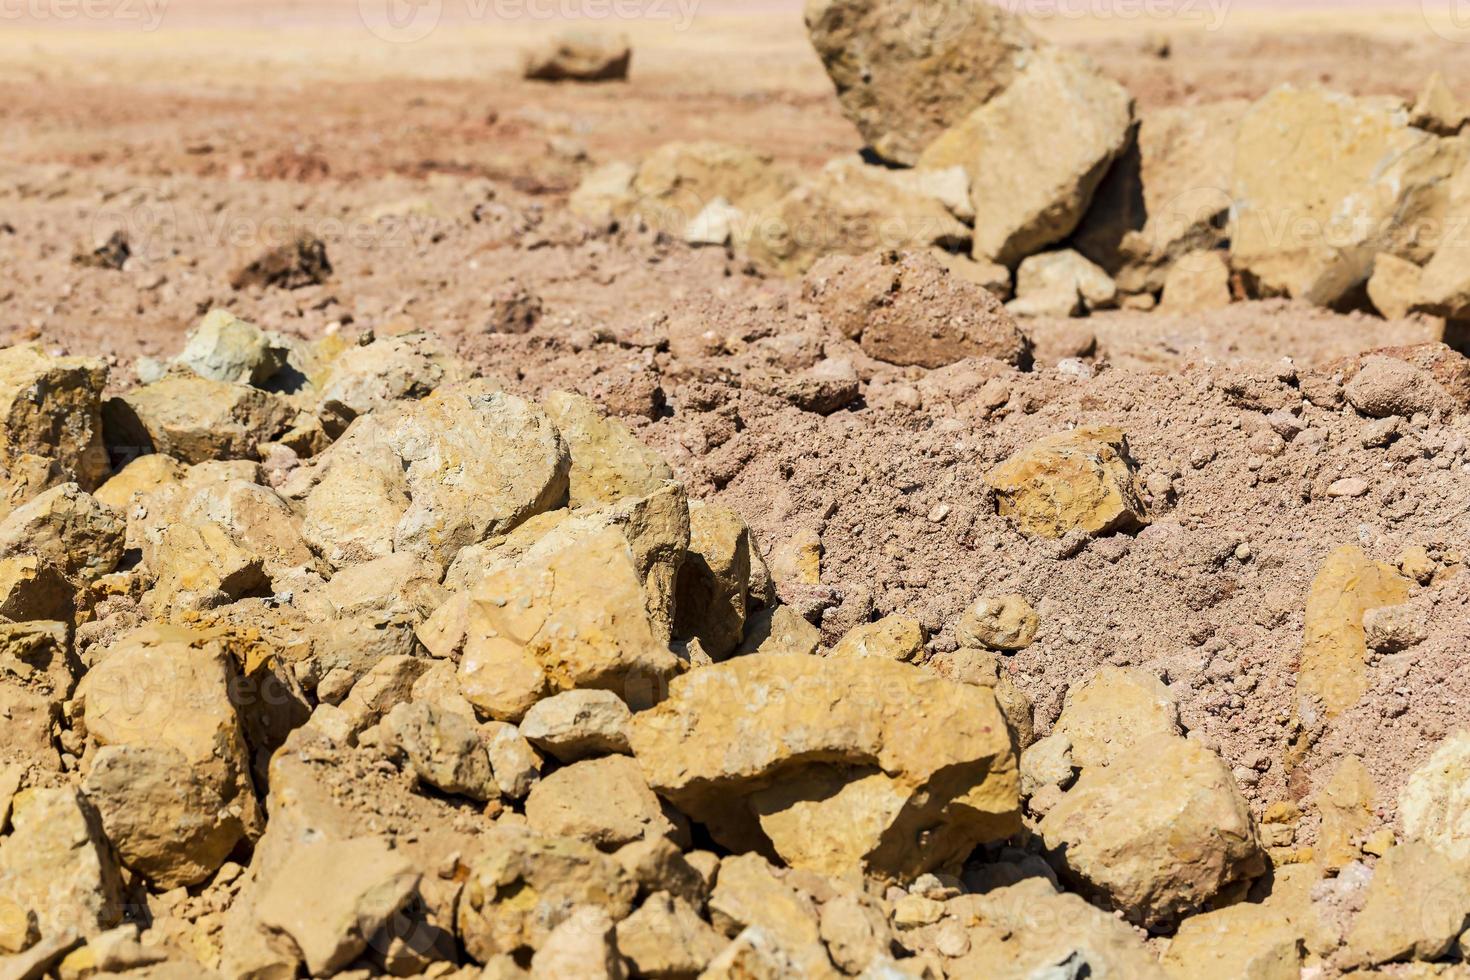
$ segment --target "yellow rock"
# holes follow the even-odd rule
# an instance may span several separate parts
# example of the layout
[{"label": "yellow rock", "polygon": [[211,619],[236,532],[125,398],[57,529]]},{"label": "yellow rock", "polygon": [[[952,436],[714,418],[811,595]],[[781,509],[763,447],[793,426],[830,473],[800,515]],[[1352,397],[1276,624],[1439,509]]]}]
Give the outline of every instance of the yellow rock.
[{"label": "yellow rock", "polygon": [[1322,820],[1315,852],[1319,862],[1325,869],[1337,870],[1358,858],[1360,840],[1375,821],[1372,813],[1376,792],[1371,776],[1362,762],[1355,756],[1345,756],[1339,763],[1332,776],[1316,796],[1316,804]]},{"label": "yellow rock", "polygon": [[1184,921],[1162,957],[1161,963],[1171,980],[1299,980],[1301,973],[1302,942],[1297,930],[1278,912],[1260,905],[1242,904],[1192,917]]},{"label": "yellow rock", "polygon": [[38,343],[0,349],[0,448],[0,469],[4,478],[4,491],[0,495],[0,513],[55,485],[72,481],[88,492],[98,487],[108,474],[108,458],[103,442],[99,401],[109,373],[103,360],[47,356]]},{"label": "yellow rock", "polygon": [[1336,717],[1354,705],[1367,690],[1366,641],[1362,618],[1368,610],[1402,603],[1407,599],[1410,582],[1390,565],[1370,561],[1358,547],[1349,545],[1337,549],[1327,558],[1313,582],[1307,602],[1298,683],[1298,717],[1311,729],[1322,720]]},{"label": "yellow rock", "polygon": [[1436,960],[1448,953],[1458,938],[1470,913],[1470,875],[1429,844],[1410,843],[1392,849],[1376,865],[1363,907],[1348,931],[1345,963],[1365,968],[1401,959]]},{"label": "yellow rock", "polygon": [[1407,316],[1418,298],[1422,273],[1418,265],[1387,252],[1381,252],[1375,258],[1371,277],[1367,286],[1368,295],[1375,308],[1387,319],[1394,320]]},{"label": "yellow rock", "polygon": [[1173,315],[1204,312],[1229,306],[1232,299],[1230,288],[1230,268],[1223,252],[1216,250],[1202,250],[1185,254],[1170,266],[1165,278],[1162,300],[1159,309],[1161,313]]},{"label": "yellow rock", "polygon": [[823,548],[819,533],[811,529],[800,529],[777,548],[771,558],[771,570],[778,581],[800,585],[820,585]]},{"label": "yellow rock", "polygon": [[135,494],[151,492],[164,486],[183,482],[188,467],[171,457],[163,454],[153,453],[139,457],[126,465],[123,469],[104,483],[94,495],[99,501],[121,512],[126,512]]},{"label": "yellow rock", "polygon": [[1079,767],[1104,766],[1148,737],[1155,735],[1177,735],[1179,731],[1178,709],[1167,688],[1153,675],[1139,668],[1102,668],[1081,688],[1071,693],[1052,733],[1070,741],[1072,758]]},{"label": "yellow rock", "polygon": [[1018,651],[1027,647],[1033,642],[1039,627],[1039,617],[1029,602],[1021,595],[1012,594],[996,597],[980,597],[965,611],[957,627],[956,637],[962,645],[1005,651]]},{"label": "yellow rock", "polygon": [[857,626],[848,632],[831,651],[832,657],[857,657],[876,656],[898,661],[914,662],[923,650],[925,641],[924,630],[917,620],[902,615],[890,615],[876,622]]},{"label": "yellow rock", "polygon": [[1400,796],[1399,807],[1406,840],[1429,842],[1459,861],[1470,861],[1470,733],[1460,731],[1449,736],[1437,747],[1432,755],[1411,774]]},{"label": "yellow rock", "polygon": [[571,457],[569,499],[571,508],[592,507],[615,503],[627,497],[644,497],[655,492],[674,477],[672,471],[657,453],[643,445],[623,423],[605,416],[589,398],[565,392],[554,392],[543,402],[544,409],[569,447]]},{"label": "yellow rock", "polygon": [[1466,123],[1467,113],[1446,84],[1441,73],[1436,71],[1431,74],[1412,109],[1410,119],[1412,125],[1443,135],[1454,134]]},{"label": "yellow rock", "polygon": [[1000,515],[1012,517],[1024,533],[1045,538],[1059,538],[1076,529],[1096,535],[1136,528],[1148,522],[1134,481],[1134,468],[1123,431],[1113,427],[1090,427],[1047,437],[1009,458],[986,477],[987,483],[997,491]]}]

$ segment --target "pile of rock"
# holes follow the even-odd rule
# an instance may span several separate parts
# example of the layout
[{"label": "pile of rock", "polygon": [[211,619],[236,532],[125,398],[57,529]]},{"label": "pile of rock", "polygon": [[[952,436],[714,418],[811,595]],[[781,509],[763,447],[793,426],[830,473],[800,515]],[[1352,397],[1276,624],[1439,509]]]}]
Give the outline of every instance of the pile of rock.
[{"label": "pile of rock", "polygon": [[[1107,669],[1073,692],[1045,738],[1002,662],[1046,627],[1024,595],[981,595],[953,625],[954,645],[936,650],[917,621],[898,615],[856,627],[832,643],[778,595],[772,581],[811,578],[809,542],[765,556],[743,519],[723,506],[690,501],[666,464],[585,398],[560,392],[533,403],[474,373],[427,334],[304,343],[214,311],[156,379],[104,401],[105,366],[24,346],[0,351],[7,512],[0,519],[0,691],[6,736],[0,758],[0,967],[10,975],[562,977],[1251,976],[1262,961],[1287,976],[1309,955],[1351,966],[1444,956],[1470,914],[1470,888],[1448,860],[1466,847],[1465,740],[1451,740],[1410,782],[1403,809],[1408,841],[1378,862],[1350,928],[1324,933],[1315,892],[1283,862],[1263,903],[1267,847],[1228,765],[1182,725],[1169,688],[1140,669]],[[1150,520],[1124,433],[1092,426],[1026,446],[986,476],[999,508],[1025,535],[1066,543],[1136,530]],[[1350,553],[1333,559],[1353,602],[1311,602],[1301,690],[1352,641],[1388,644],[1413,623],[1372,613],[1404,599],[1397,573]],[[845,266],[812,280],[813,301],[861,325],[859,340],[889,350],[912,311],[882,302],[895,275],[936,297],[932,264],[892,256]],[[1358,365],[1345,389],[1361,411],[1404,407],[1403,365],[1451,399],[1427,368],[1380,356]],[[1021,335],[982,309],[954,328],[993,357],[1023,357]],[[1435,915],[1413,919],[1399,910],[1433,892]],[[922,343],[902,355],[925,364]]]}]

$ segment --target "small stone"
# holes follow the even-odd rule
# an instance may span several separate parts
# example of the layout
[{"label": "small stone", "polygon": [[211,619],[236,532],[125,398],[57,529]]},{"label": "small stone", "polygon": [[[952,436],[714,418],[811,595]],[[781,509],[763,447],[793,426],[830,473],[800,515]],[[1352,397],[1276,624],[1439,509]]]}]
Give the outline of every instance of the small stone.
[{"label": "small stone", "polygon": [[1416,605],[1405,604],[1367,610],[1363,620],[1367,647],[1383,654],[1394,654],[1410,648],[1426,640],[1429,635],[1428,611]]},{"label": "small stone", "polygon": [[1362,478],[1345,478],[1336,481],[1330,485],[1327,492],[1329,497],[1338,498],[1358,498],[1366,495],[1370,489],[1370,484]]},{"label": "small stone", "polygon": [[1369,299],[1386,320],[1399,320],[1408,316],[1418,299],[1423,275],[1422,270],[1418,265],[1387,252],[1381,252],[1375,257],[1373,271],[1367,285]]},{"label": "small stone", "polygon": [[633,717],[625,702],[611,692],[598,690],[576,690],[566,692],[541,700],[528,711],[520,725],[520,733],[532,743],[564,763],[573,762],[589,756],[629,752],[628,732]]},{"label": "small stone", "polygon": [[1393,416],[1410,417],[1419,413],[1431,414],[1437,411],[1449,412],[1454,404],[1449,394],[1430,373],[1404,360],[1375,354],[1365,358],[1360,369],[1343,389],[1349,404],[1362,414],[1374,418]]},{"label": "small stone", "polygon": [[617,925],[617,944],[619,952],[632,963],[638,976],[663,979],[698,976],[729,942],[703,920],[690,904],[665,892],[658,892],[648,897],[640,908]]},{"label": "small stone", "polygon": [[1230,269],[1225,254],[1216,250],[1190,252],[1180,257],[1169,269],[1165,278],[1163,295],[1159,307],[1161,313],[1170,315],[1197,314],[1228,307],[1232,300],[1230,285]]},{"label": "small stone", "polygon": [[269,247],[237,268],[230,278],[230,285],[236,290],[255,288],[275,288],[291,290],[325,283],[332,273],[333,268],[328,258],[325,244],[321,239],[301,232],[287,242]]},{"label": "small stone", "polygon": [[213,309],[189,335],[175,362],[202,377],[218,381],[259,386],[275,375],[286,364],[286,351],[273,345],[265,333],[252,324],[238,318],[223,309]]},{"label": "small stone", "polygon": [[1390,416],[1368,423],[1360,431],[1359,442],[1366,448],[1380,448],[1388,446],[1398,436],[1403,420],[1397,416]]},{"label": "small stone", "polygon": [[1015,454],[987,475],[986,482],[997,492],[1000,515],[1013,518],[1024,533],[1057,540],[1076,529],[1097,537],[1115,531],[1130,531],[1148,523],[1134,480],[1134,464],[1128,453],[1126,437],[1115,427],[1084,428],[1048,437]]},{"label": "small stone", "polygon": [[494,780],[504,795],[512,799],[523,799],[540,777],[542,758],[514,725],[491,721],[480,727],[490,761]]},{"label": "small stone", "polygon": [[1033,255],[1024,259],[1017,270],[1015,297],[1005,308],[1013,315],[1023,317],[1053,317],[1062,318],[1082,315],[1090,311],[1115,306],[1117,296],[1116,285],[1108,274],[1072,249]]},{"label": "small stone", "polygon": [[876,622],[860,625],[849,631],[832,649],[831,657],[857,657],[874,656],[910,662],[917,660],[924,649],[925,635],[921,624],[916,619],[892,614]]},{"label": "small stone", "polygon": [[608,756],[574,763],[545,776],[532,787],[525,803],[525,813],[531,830],[549,837],[572,837],[588,842],[608,852],[646,836],[671,836],[687,838],[687,825],[671,820],[644,779],[637,763],[627,756]]},{"label": "small stone", "polygon": [[587,82],[619,81],[627,78],[632,55],[631,44],[625,35],[603,35],[591,32],[580,31],[561,34],[540,47],[524,52],[521,76],[529,80],[556,82],[564,81]]},{"label": "small stone", "polygon": [[623,980],[627,975],[617,947],[614,921],[605,909],[594,907],[582,907],[574,910],[549,933],[545,941],[532,957],[530,973],[533,980],[562,980],[573,977],[589,980]]},{"label": "small stone", "polygon": [[493,777],[488,753],[472,722],[460,715],[442,710],[423,702],[397,704],[383,719],[385,740],[404,754],[419,779],[446,793],[483,801],[495,798],[500,792]]},{"label": "small stone", "polygon": [[1013,594],[996,597],[980,597],[966,610],[956,628],[956,638],[961,644],[1008,652],[1019,651],[1031,645],[1039,628],[1039,617],[1029,602],[1022,596]]}]

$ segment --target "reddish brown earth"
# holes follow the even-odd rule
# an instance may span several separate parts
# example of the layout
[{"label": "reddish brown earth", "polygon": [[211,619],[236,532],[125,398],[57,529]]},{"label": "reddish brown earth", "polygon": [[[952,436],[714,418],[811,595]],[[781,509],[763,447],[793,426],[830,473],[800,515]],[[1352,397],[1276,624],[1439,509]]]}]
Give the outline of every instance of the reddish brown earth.
[{"label": "reddish brown earth", "polygon": [[[137,356],[170,356],[204,310],[220,305],[266,328],[298,333],[429,330],[448,338],[481,369],[531,393],[574,387],[598,396],[670,459],[693,493],[734,505],[770,550],[802,529],[819,533],[825,553],[821,586],[786,590],[829,634],[892,611],[917,615],[945,650],[959,612],[980,593],[1026,593],[1042,614],[1039,640],[1005,667],[1035,701],[1040,731],[1054,721],[1067,691],[1103,664],[1147,666],[1179,694],[1185,724],[1226,754],[1258,812],[1279,799],[1307,800],[1343,754],[1361,754],[1376,778],[1387,823],[1403,776],[1466,717],[1470,576],[1452,576],[1470,539],[1468,423],[1425,421],[1388,448],[1363,448],[1358,414],[1304,402],[1300,378],[1319,365],[1369,348],[1436,339],[1434,324],[1335,314],[1279,302],[1241,304],[1198,318],[1116,312],[1081,321],[1026,323],[1040,354],[1032,373],[976,361],[932,371],[873,362],[819,320],[795,283],[761,277],[722,250],[695,250],[638,230],[594,231],[565,211],[566,195],[595,163],[637,156],[670,139],[723,138],[808,168],[858,147],[804,38],[795,3],[705,5],[689,31],[634,23],[634,78],[624,86],[545,86],[518,80],[514,51],[546,24],[449,21],[421,44],[383,45],[356,23],[352,4],[179,4],[151,34],[116,24],[14,24],[0,38],[0,337],[115,358],[114,384],[129,384]],[[1244,6],[1222,32],[1147,24],[1173,38],[1165,60],[1134,25],[1043,24],[1043,29],[1090,52],[1148,107],[1260,94],[1282,80],[1323,81],[1348,91],[1412,94],[1432,67],[1463,81],[1470,49],[1427,30],[1415,5],[1318,17]],[[1327,553],[1349,542],[1383,561],[1421,545],[1450,570],[1429,590],[1434,634],[1409,655],[1373,663],[1370,694],[1328,730],[1293,774],[1285,768],[1307,589]],[[997,515],[982,474],[1034,439],[1084,423],[1121,426],[1151,493],[1148,529],[1071,549],[1023,537]],[[232,290],[228,273],[265,241],[301,227],[324,239],[335,271],[327,284],[289,291]],[[863,382],[860,401],[824,418],[765,393],[760,378],[803,370],[824,359],[848,359]],[[77,267],[71,256],[122,229],[135,254],[121,271]],[[488,331],[497,311],[519,291],[539,297],[543,314],[523,336]],[[1282,441],[1266,416],[1294,407],[1310,437]],[[1326,486],[1349,475],[1369,481],[1365,497],[1328,498]]]}]

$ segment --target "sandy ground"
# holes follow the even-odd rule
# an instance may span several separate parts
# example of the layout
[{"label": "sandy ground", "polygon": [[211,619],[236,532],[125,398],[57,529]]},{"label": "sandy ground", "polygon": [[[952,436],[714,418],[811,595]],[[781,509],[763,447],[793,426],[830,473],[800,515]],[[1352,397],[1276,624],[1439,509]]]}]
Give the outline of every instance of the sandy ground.
[{"label": "sandy ground", "polygon": [[[1405,772],[1465,717],[1470,681],[1457,666],[1465,635],[1466,575],[1435,590],[1436,632],[1412,659],[1374,666],[1370,694],[1290,769],[1285,762],[1306,590],[1328,552],[1352,542],[1384,561],[1417,544],[1453,568],[1469,532],[1464,426],[1428,426],[1386,450],[1364,448],[1353,413],[1304,403],[1294,372],[1377,346],[1434,339],[1435,326],[1257,302],[1195,319],[1114,312],[1087,322],[1030,324],[1045,350],[1092,354],[1086,371],[1006,373],[997,404],[993,364],[924,372],[865,361],[802,306],[797,284],[760,278],[723,251],[695,250],[635,231],[596,234],[565,213],[565,197],[590,167],[676,139],[723,138],[806,168],[859,148],[805,39],[796,2],[700,2],[692,17],[618,19],[637,47],[631,82],[592,87],[526,84],[514,72],[520,47],[560,25],[530,17],[491,20],[447,3],[433,29],[417,40],[384,40],[364,23],[358,2],[172,2],[150,30],[142,0],[111,0],[112,17],[65,18],[52,0],[0,28],[0,336],[114,356],[116,384],[128,383],[138,355],[168,356],[204,310],[222,304],[265,327],[314,336],[328,329],[440,332],[482,368],[532,392],[577,386],[627,414],[696,492],[739,507],[770,551],[801,528],[819,533],[826,551],[822,589],[802,597],[829,634],[893,610],[919,615],[944,648],[957,613],[980,592],[1027,592],[1044,616],[1039,642],[1006,667],[1036,702],[1039,729],[1053,722],[1067,690],[1103,664],[1145,665],[1171,680],[1189,726],[1225,752],[1258,809],[1285,797],[1307,801],[1345,753],[1361,754],[1378,780],[1385,822]],[[1232,2],[1214,30],[1205,3],[1165,17],[1041,17],[1041,32],[1087,50],[1147,107],[1259,95],[1280,81],[1321,82],[1349,91],[1412,94],[1435,67],[1470,97],[1470,50],[1446,11],[1416,3],[1336,5]],[[1047,433],[1091,422],[1122,425],[1155,488],[1150,530],[1070,554],[1022,537],[996,516],[980,476],[1010,452]],[[284,227],[308,227],[327,241],[335,272],[328,284],[290,292],[233,292],[227,273]],[[856,362],[866,399],[827,418],[800,411],[746,382],[840,356]],[[487,333],[491,311],[518,289],[538,296],[545,312],[528,335]],[[122,229],[136,252],[123,271],[77,268],[70,257]],[[1274,438],[1266,415],[1289,405],[1322,437],[1309,443]],[[1347,475],[1371,480],[1363,498],[1330,499],[1325,486]],[[416,214],[411,221],[376,221],[383,208]],[[1157,57],[1156,34],[1170,37],[1171,57]]]}]

